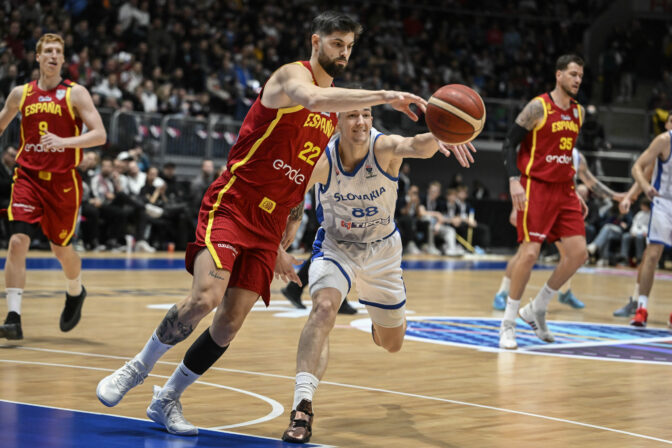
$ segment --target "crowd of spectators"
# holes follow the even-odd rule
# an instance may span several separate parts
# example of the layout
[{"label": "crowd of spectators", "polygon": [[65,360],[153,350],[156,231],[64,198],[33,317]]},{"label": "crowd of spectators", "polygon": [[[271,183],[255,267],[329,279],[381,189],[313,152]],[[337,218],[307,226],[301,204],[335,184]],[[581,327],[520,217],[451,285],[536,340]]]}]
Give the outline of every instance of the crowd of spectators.
[{"label": "crowd of spectators", "polygon": [[[309,22],[317,12],[329,6],[326,2],[288,1],[281,6],[269,0],[243,1],[230,0],[224,1],[129,0],[125,1],[66,1],[64,8],[59,1],[11,0],[0,9],[0,35],[4,36],[0,59],[0,95],[5,96],[12,86],[35,78],[37,74],[34,51],[36,41],[43,32],[55,32],[63,35],[66,43],[66,76],[90,89],[97,105],[118,108],[125,102],[132,110],[202,116],[215,111],[242,119],[267,76],[283,63],[308,57]],[[449,83],[469,84],[486,97],[525,99],[547,89],[554,81],[549,77],[558,53],[573,51],[582,53],[582,32],[606,3],[568,0],[548,3],[533,0],[501,1],[456,1],[416,2],[411,7],[399,2],[341,2],[338,6],[358,16],[366,28],[344,80],[372,88],[408,90],[428,98],[436,88]],[[589,83],[586,79],[583,91],[590,92]]]}]

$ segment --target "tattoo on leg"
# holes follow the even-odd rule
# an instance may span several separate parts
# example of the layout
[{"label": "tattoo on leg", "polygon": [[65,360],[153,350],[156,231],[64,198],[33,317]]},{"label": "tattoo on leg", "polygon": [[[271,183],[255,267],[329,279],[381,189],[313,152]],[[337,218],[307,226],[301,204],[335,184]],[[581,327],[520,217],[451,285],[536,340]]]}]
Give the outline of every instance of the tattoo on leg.
[{"label": "tattoo on leg", "polygon": [[213,270],[212,269],[209,273],[210,276],[217,279],[222,280],[226,280],[226,278],[221,276],[217,271]]},{"label": "tattoo on leg", "polygon": [[175,304],[167,313],[157,329],[157,335],[160,341],[165,344],[174,345],[184,340],[192,333],[194,328],[191,324],[186,325],[179,320],[177,307]]}]

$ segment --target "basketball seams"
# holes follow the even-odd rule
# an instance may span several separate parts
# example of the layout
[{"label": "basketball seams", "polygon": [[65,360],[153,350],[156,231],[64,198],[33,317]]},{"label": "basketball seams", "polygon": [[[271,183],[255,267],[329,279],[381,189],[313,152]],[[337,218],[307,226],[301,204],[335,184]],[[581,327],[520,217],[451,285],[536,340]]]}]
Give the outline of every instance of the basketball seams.
[{"label": "basketball seams", "polygon": [[451,104],[440,99],[431,96],[428,102],[433,105],[442,109],[454,115],[468,123],[473,127],[475,131],[481,129],[483,125],[483,120],[474,118],[469,114],[461,109]]}]

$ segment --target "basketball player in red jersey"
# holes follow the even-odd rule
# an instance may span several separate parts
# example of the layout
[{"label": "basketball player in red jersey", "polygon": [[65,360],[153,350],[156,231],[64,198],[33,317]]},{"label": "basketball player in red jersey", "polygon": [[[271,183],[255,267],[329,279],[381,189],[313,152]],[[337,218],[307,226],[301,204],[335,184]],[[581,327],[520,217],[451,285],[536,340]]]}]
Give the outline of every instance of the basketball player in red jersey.
[{"label": "basketball player in red jersey", "polygon": [[183,417],[179,398],[183,391],[203,374],[226,350],[259,296],[268,304],[274,269],[286,281],[290,279],[300,283],[292,265],[293,258],[280,245],[288,220],[301,220],[305,189],[314,167],[335,129],[338,112],[386,103],[416,120],[417,116],[409,109],[412,103],[424,111],[426,103],[423,99],[409,93],[332,88],[332,80],[345,69],[361,26],[346,15],[326,11],[313,20],[311,60],[284,65],[272,74],[245,118],[236,143],[230,152],[226,171],[209,187],[202,202],[195,242],[188,247],[185,261],[188,270],[193,276],[191,294],[170,309],[141,352],[125,365],[99,383],[96,396],[107,406],[115,406],[130,389],[143,381],[159,358],[170,348],[188,337],[201,319],[217,307],[212,325],[201,334],[188,350],[184,359],[163,388],[155,387],[154,397],[147,411],[148,416],[172,433],[194,436],[199,431]]},{"label": "basketball player in red jersey", "polygon": [[[584,207],[574,189],[574,174],[572,151],[584,117],[584,109],[573,99],[578,92],[583,76],[583,60],[576,55],[563,55],[556,61],[556,86],[551,92],[540,95],[529,102],[517,117],[504,142],[503,153],[510,183],[510,192],[517,215],[518,240],[520,244],[518,261],[513,266],[509,293],[500,331],[500,348],[516,349],[515,321],[519,311],[520,300],[544,240],[554,241],[560,239],[565,250],[564,255],[546,283],[531,303],[520,309],[520,316],[534,329],[537,336],[545,342],[554,342],[554,337],[547,327],[545,317],[548,304],[557,291],[585,261],[587,256],[583,215]],[[515,152],[520,143],[520,151]]]},{"label": "basketball player in red jersey", "polygon": [[[77,223],[81,196],[81,178],[76,169],[82,158],[82,149],[102,145],[106,140],[106,133],[100,116],[94,106],[91,96],[85,88],[61,77],[61,69],[64,63],[64,41],[58,34],[45,34],[38,40],[35,56],[40,68],[40,79],[12,89],[0,114],[0,134],[4,131],[19,111],[22,115],[20,147],[16,158],[17,164],[8,212],[10,224],[10,238],[5,270],[6,294],[9,312],[4,325],[0,326],[0,336],[9,339],[22,339],[21,302],[26,280],[26,257],[31,240],[39,224],[50,243],[51,249],[61,264],[67,281],[66,303],[60,318],[60,329],[65,332],[75,327],[80,319],[82,306],[86,293],[81,281],[81,260],[70,243]],[[82,134],[83,123],[89,130]]]}]

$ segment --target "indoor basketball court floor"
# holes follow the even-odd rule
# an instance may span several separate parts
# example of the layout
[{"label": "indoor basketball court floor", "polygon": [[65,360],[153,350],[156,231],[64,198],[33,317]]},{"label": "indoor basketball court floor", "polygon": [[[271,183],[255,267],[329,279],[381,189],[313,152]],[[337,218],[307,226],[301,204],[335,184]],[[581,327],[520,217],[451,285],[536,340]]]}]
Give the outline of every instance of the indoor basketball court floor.
[{"label": "indoor basketball court floor", "polygon": [[[502,312],[492,311],[491,304],[506,262],[501,259],[454,260],[436,257],[418,257],[404,260],[409,319],[405,346],[399,354],[387,354],[370,342],[370,320],[359,303],[357,316],[339,316],[330,339],[330,364],[315,400],[314,446],[400,447],[567,446],[671,446],[669,372],[672,361],[672,331],[665,325],[672,306],[672,276],[669,271],[658,272],[651,301],[649,328],[642,330],[627,326],[628,319],[612,317],[611,312],[625,303],[634,283],[635,270],[584,268],[574,277],[572,288],[586,304],[585,310],[574,310],[554,301],[549,309],[550,328],[556,336],[555,344],[542,344],[522,321],[518,321],[518,351],[511,352],[498,349],[498,330]],[[263,447],[296,446],[279,440],[291,409],[297,339],[310,307],[307,293],[302,297],[308,309],[296,310],[278,293],[283,284],[273,282],[271,307],[258,303],[229,351],[183,397],[185,416],[200,428],[198,437],[181,437],[168,434],[144,415],[153,384],[163,384],[190,344],[208,325],[207,318],[188,340],[164,356],[145,383],[129,393],[116,408],[105,408],[94,396],[97,382],[135,354],[171,306],[188,292],[190,281],[181,254],[131,255],[85,254],[83,279],[89,293],[79,326],[69,333],[59,333],[57,321],[62,305],[62,274],[54,257],[40,252],[28,259],[28,282],[22,311],[24,340],[0,342],[0,419],[3,429],[1,447]],[[532,296],[542,286],[553,266],[536,266],[525,296]]]}]

